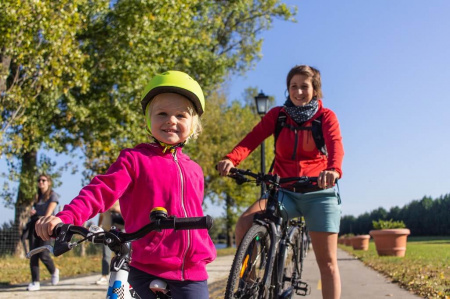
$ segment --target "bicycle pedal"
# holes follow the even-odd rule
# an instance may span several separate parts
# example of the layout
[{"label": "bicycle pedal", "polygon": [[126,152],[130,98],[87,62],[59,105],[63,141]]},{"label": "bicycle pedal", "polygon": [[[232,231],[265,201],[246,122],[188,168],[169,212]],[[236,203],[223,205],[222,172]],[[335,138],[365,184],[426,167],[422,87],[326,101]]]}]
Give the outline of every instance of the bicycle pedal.
[{"label": "bicycle pedal", "polygon": [[311,292],[309,285],[305,282],[300,281],[296,283],[294,287],[295,289],[295,293],[298,295],[305,296],[310,294]]}]

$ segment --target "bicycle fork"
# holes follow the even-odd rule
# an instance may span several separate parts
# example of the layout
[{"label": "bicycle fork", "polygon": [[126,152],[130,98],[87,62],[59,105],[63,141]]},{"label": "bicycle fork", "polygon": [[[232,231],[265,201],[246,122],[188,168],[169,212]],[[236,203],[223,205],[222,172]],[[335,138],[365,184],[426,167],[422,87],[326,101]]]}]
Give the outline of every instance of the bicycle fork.
[{"label": "bicycle fork", "polygon": [[278,247],[278,243],[280,239],[279,230],[279,225],[275,225],[273,222],[269,222],[269,228],[274,233],[270,234],[271,241],[269,255],[269,262],[266,268],[263,279],[264,293],[266,294],[275,292],[279,291],[277,286],[278,282],[275,282],[275,285],[272,284],[273,270],[276,258],[276,254]]},{"label": "bicycle fork", "polygon": [[[106,297],[106,299],[130,299],[134,298],[134,290],[130,293],[130,286],[128,282],[128,278],[130,269],[128,264],[129,258],[129,252],[128,252],[121,256],[116,255],[111,261],[109,285]],[[129,244],[127,244],[127,245],[129,249]]]}]

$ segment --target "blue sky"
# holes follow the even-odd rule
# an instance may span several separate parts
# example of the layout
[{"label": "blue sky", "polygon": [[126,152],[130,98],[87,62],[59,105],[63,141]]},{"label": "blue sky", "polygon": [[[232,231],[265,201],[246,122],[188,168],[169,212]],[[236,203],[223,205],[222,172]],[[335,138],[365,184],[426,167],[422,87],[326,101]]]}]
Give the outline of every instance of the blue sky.
[{"label": "blue sky", "polygon": [[[284,2],[298,5],[297,23],[276,21],[273,28],[263,34],[262,59],[243,77],[233,77],[224,85],[231,100],[239,100],[247,87],[255,87],[267,94],[275,97],[277,106],[283,104],[285,91],[285,77],[290,68],[297,64],[308,64],[316,67],[321,71],[325,106],[335,111],[341,124],[345,153],[343,168],[344,175],[340,183],[343,214],[356,216],[380,207],[388,209],[394,206],[401,206],[426,195],[435,198],[450,192],[450,178],[447,174],[450,163],[450,144],[448,131],[450,127],[450,98],[447,88],[450,82],[450,0],[425,0],[348,0],[344,1],[324,0],[290,1]],[[81,184],[81,174],[71,175],[67,173],[63,176],[64,185],[55,190],[61,195],[61,203],[65,204],[78,194]],[[13,218],[14,212],[0,205],[0,223]],[[221,215],[222,207],[210,207],[207,212],[212,215]],[[0,168],[5,170],[5,158],[0,159]]]}]

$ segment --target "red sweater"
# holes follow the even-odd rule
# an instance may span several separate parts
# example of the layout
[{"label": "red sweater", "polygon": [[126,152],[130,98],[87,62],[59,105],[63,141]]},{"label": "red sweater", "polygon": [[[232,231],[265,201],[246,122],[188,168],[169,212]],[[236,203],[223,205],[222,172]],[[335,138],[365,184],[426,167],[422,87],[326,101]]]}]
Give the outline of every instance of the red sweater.
[{"label": "red sweater", "polygon": [[[312,121],[322,115],[322,129],[328,153],[328,157],[322,154],[317,148],[314,141],[311,130],[303,130],[297,131],[297,137],[294,131],[284,127],[279,134],[276,145],[275,157],[275,161],[273,173],[277,174],[283,177],[308,176],[318,176],[321,171],[335,169],[342,178],[342,169],[341,169],[344,153],[339,125],[337,118],[334,112],[329,109],[323,107],[322,101],[319,99],[319,108],[316,114],[302,126],[311,126]],[[275,107],[270,110],[245,138],[226,156],[236,167],[243,160],[268,137],[274,133],[279,112],[283,107]],[[287,123],[294,126],[297,126],[294,120],[287,115]],[[295,138],[297,139],[297,146],[295,150]]]}]

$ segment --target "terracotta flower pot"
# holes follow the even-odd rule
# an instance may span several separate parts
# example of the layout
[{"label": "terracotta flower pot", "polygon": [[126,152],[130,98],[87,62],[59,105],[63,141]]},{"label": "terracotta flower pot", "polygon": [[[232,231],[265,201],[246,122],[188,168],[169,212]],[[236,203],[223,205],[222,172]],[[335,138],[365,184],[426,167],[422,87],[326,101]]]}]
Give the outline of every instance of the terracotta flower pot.
[{"label": "terracotta flower pot", "polygon": [[354,250],[368,250],[369,245],[370,235],[357,235],[351,239],[352,241],[352,246]]},{"label": "terracotta flower pot", "polygon": [[410,233],[410,229],[383,229],[379,230],[371,230],[370,234],[374,239],[375,244],[378,255],[383,256],[396,256],[401,257],[405,256],[406,249],[407,237]]},{"label": "terracotta flower pot", "polygon": [[348,246],[352,246],[352,240],[351,242],[352,237],[346,237],[344,240],[344,245]]}]

